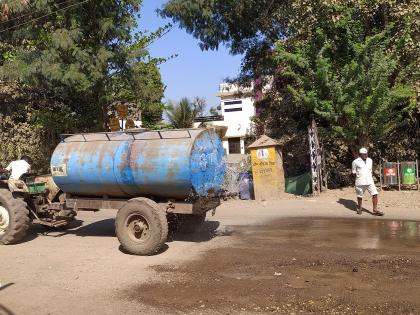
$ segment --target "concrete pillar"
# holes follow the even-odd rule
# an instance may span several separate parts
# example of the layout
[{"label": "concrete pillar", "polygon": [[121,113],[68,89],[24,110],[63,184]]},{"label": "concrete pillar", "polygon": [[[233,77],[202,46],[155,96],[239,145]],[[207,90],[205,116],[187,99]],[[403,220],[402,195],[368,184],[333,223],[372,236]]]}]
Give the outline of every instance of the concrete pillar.
[{"label": "concrete pillar", "polygon": [[255,197],[256,200],[261,200],[274,199],[278,198],[280,194],[284,193],[285,189],[285,185],[283,163],[282,155],[279,144],[274,140],[264,135],[248,147],[250,149]]}]

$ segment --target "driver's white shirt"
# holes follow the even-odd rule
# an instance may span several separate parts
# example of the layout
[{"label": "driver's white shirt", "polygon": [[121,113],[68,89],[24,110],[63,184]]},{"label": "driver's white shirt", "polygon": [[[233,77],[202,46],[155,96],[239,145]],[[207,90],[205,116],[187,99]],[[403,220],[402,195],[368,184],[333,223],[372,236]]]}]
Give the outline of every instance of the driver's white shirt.
[{"label": "driver's white shirt", "polygon": [[373,185],[374,181],[372,175],[372,167],[373,163],[371,158],[367,158],[365,162],[363,159],[359,157],[352,162],[352,173],[356,175],[356,179],[355,186]]},{"label": "driver's white shirt", "polygon": [[31,167],[30,166],[25,160],[15,160],[17,161],[12,161],[6,168],[10,173],[11,171],[10,179],[13,179],[18,180],[21,176],[22,175],[29,172]]}]

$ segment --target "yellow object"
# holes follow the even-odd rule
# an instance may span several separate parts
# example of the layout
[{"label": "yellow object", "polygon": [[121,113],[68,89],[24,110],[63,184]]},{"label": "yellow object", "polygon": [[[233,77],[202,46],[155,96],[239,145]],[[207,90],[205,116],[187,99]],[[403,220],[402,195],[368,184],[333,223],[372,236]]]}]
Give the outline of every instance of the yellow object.
[{"label": "yellow object", "polygon": [[110,127],[110,128],[112,132],[119,131],[121,127],[120,128],[120,123],[119,119],[114,117],[115,118],[111,118],[109,123]]},{"label": "yellow object", "polygon": [[125,125],[125,129],[132,129],[136,128],[135,124],[133,119],[129,118],[129,120],[128,118]]},{"label": "yellow object", "polygon": [[277,199],[279,195],[285,191],[285,186],[283,165],[282,156],[280,149],[280,145],[274,140],[266,136],[263,136],[248,147],[250,149],[255,197],[258,200]]},{"label": "yellow object", "polygon": [[118,116],[120,119],[124,119],[127,118],[128,114],[128,108],[127,104],[122,103],[117,106],[117,110]]}]

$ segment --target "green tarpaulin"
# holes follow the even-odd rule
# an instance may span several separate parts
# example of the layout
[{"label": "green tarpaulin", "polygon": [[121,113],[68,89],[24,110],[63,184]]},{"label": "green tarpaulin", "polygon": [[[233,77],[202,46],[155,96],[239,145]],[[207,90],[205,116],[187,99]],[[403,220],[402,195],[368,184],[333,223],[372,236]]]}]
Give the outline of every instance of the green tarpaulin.
[{"label": "green tarpaulin", "polygon": [[291,177],[285,178],[285,189],[287,193],[295,194],[296,195],[306,195],[311,193],[311,177],[309,172],[298,176]]}]

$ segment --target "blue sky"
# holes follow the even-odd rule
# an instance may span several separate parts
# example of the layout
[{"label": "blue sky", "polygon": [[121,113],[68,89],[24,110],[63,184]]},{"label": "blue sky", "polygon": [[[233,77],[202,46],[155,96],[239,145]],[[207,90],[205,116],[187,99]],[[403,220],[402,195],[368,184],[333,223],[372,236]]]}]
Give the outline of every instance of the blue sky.
[{"label": "blue sky", "polygon": [[[218,91],[218,84],[222,82],[225,77],[234,77],[240,72],[241,56],[231,56],[225,47],[220,47],[218,51],[201,51],[198,45],[198,41],[185,31],[174,24],[173,29],[161,39],[149,46],[149,51],[153,57],[167,57],[176,53],[178,57],[170,60],[160,66],[162,79],[166,86],[165,97],[165,101],[171,100],[176,101],[185,96],[191,98],[198,96],[205,98],[209,107],[219,105],[219,99],[216,95]],[[139,21],[139,29],[152,31],[170,22],[170,20],[164,19],[157,15],[156,10],[161,7],[167,0],[144,0],[141,11],[141,17]]]}]

